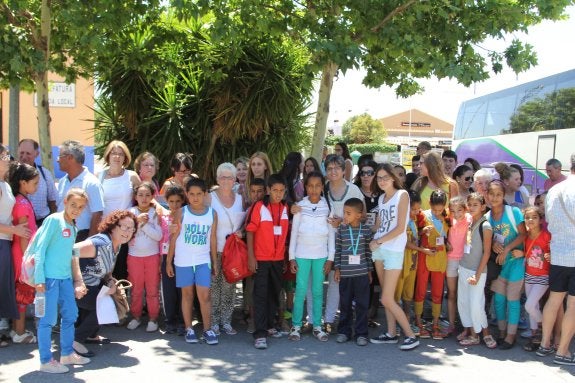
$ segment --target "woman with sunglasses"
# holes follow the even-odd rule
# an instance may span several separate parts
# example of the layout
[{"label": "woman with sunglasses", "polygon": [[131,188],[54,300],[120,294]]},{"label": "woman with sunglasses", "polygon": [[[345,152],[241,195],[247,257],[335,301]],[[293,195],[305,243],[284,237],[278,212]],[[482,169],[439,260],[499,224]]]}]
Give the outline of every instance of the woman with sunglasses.
[{"label": "woman with sunglasses", "polygon": [[466,165],[459,165],[453,173],[453,179],[457,182],[459,193],[458,195],[465,199],[473,190],[471,188],[473,181],[473,175],[474,173],[472,169]]}]

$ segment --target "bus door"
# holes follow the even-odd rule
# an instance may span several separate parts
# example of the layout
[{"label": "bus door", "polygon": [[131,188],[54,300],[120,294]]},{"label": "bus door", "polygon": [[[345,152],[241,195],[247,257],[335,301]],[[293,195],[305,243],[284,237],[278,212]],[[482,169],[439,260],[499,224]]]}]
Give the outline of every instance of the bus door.
[{"label": "bus door", "polygon": [[540,172],[545,174],[546,166],[546,162],[550,159],[555,158],[556,139],[556,135],[539,135],[538,138],[537,152],[536,165],[536,170],[535,179],[533,183],[534,187],[534,191],[538,194],[543,192],[543,184],[546,177],[542,177],[536,174]]}]

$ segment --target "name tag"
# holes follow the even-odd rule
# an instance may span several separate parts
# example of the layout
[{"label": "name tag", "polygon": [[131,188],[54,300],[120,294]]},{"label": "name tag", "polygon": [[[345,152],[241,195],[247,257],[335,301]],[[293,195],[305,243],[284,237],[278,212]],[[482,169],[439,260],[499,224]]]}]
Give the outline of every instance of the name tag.
[{"label": "name tag", "polygon": [[464,247],[464,253],[466,254],[470,254],[471,252],[471,245],[469,244],[465,244]]},{"label": "name tag", "polygon": [[162,254],[168,254],[169,247],[169,243],[167,242],[166,242],[162,244]]},{"label": "name tag", "polygon": [[436,246],[443,246],[444,244],[444,237],[442,236],[436,238]]},{"label": "name tag", "polygon": [[282,227],[280,226],[274,226],[274,235],[282,235]]},{"label": "name tag", "polygon": [[68,238],[71,236],[71,232],[70,229],[66,228],[62,230],[62,235],[64,238]]},{"label": "name tag", "polygon": [[358,255],[350,255],[349,258],[349,265],[359,265],[360,263],[360,256]]}]

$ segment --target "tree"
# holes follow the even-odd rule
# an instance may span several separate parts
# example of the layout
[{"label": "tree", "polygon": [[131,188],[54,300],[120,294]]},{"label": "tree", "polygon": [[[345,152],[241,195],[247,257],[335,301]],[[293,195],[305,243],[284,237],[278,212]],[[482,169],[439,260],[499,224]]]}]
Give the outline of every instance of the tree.
[{"label": "tree", "polygon": [[339,72],[362,66],[368,71],[363,83],[369,87],[392,86],[398,95],[405,97],[421,91],[418,79],[434,76],[438,78],[454,78],[466,86],[485,79],[501,70],[504,64],[518,72],[526,70],[537,62],[532,47],[514,39],[503,52],[487,51],[479,46],[487,38],[503,39],[506,33],[517,31],[527,31],[529,27],[546,19],[557,20],[562,18],[564,10],[574,0],[478,1],[474,2],[464,1],[369,0],[363,1],[345,0],[290,1],[276,0],[177,0],[182,17],[204,13],[213,14],[216,18],[210,29],[215,38],[232,41],[239,36],[269,34],[273,36],[289,36],[307,45],[312,55],[311,70],[321,75],[312,154],[319,159],[325,135],[333,77]]},{"label": "tree", "polygon": [[382,122],[374,119],[367,113],[364,114],[352,117],[346,121],[342,127],[342,133],[346,142],[358,144],[371,143],[378,143],[383,142],[387,134]]},{"label": "tree", "polygon": [[[54,72],[64,77],[69,84],[79,76],[90,78],[93,74],[93,65],[97,60],[111,31],[126,26],[145,15],[152,19],[157,15],[154,10],[158,9],[159,0],[139,0],[126,2],[114,0],[84,1],[69,0],[10,0],[0,3],[0,32],[2,36],[0,47],[0,87],[4,88],[16,84],[27,90],[36,89],[38,101],[38,128],[43,165],[52,168],[47,72]],[[116,46],[112,53],[121,51],[122,47]]]}]

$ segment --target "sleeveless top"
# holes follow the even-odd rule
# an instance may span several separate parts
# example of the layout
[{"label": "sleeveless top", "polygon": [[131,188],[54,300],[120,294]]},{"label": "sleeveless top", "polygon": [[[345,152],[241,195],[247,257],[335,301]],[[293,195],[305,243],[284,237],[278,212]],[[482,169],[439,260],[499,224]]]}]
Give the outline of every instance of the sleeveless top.
[{"label": "sleeveless top", "polygon": [[234,203],[230,208],[225,207],[221,202],[216,192],[211,193],[211,206],[213,210],[215,210],[219,218],[216,232],[217,246],[217,251],[222,252],[224,248],[227,236],[232,233],[240,229],[244,220],[245,214],[243,210],[243,203],[242,196],[238,194],[235,194]]},{"label": "sleeveless top", "polygon": [[103,217],[105,217],[114,210],[125,210],[132,206],[133,196],[133,185],[131,180],[130,173],[126,168],[121,176],[107,179],[105,179],[105,173],[107,170],[103,171],[100,175],[100,181],[101,181],[104,193],[104,204]]},{"label": "sleeveless top", "polygon": [[[421,210],[427,210],[431,208],[430,203],[430,199],[431,195],[435,189],[431,188],[428,183],[420,192],[421,202]],[[438,187],[447,194],[447,198],[446,207],[451,197],[450,192],[450,185],[447,181]]]},{"label": "sleeveless top", "polygon": [[[404,190],[397,190],[390,200],[384,203],[385,194],[380,195],[378,202],[378,212],[380,220],[380,224],[374,236],[375,241],[391,231],[398,226],[399,218],[399,208],[400,198],[402,195],[408,193]],[[407,236],[406,229],[409,218],[409,206],[405,212],[405,216],[404,225],[401,229],[401,233],[393,239],[382,244],[380,248],[391,251],[403,253],[407,242]]]},{"label": "sleeveless top", "polygon": [[211,264],[210,253],[210,245],[211,231],[214,220],[214,215],[212,207],[208,207],[203,214],[197,215],[190,211],[189,206],[185,206],[182,210],[182,223],[180,232],[176,240],[174,262],[175,266],[182,267],[191,267],[203,264]]},{"label": "sleeveless top", "polygon": [[[12,226],[12,210],[15,203],[15,198],[12,193],[10,185],[6,182],[0,180],[0,224],[8,226]],[[7,240],[12,240],[12,235],[4,233],[0,233],[0,239]]]}]

